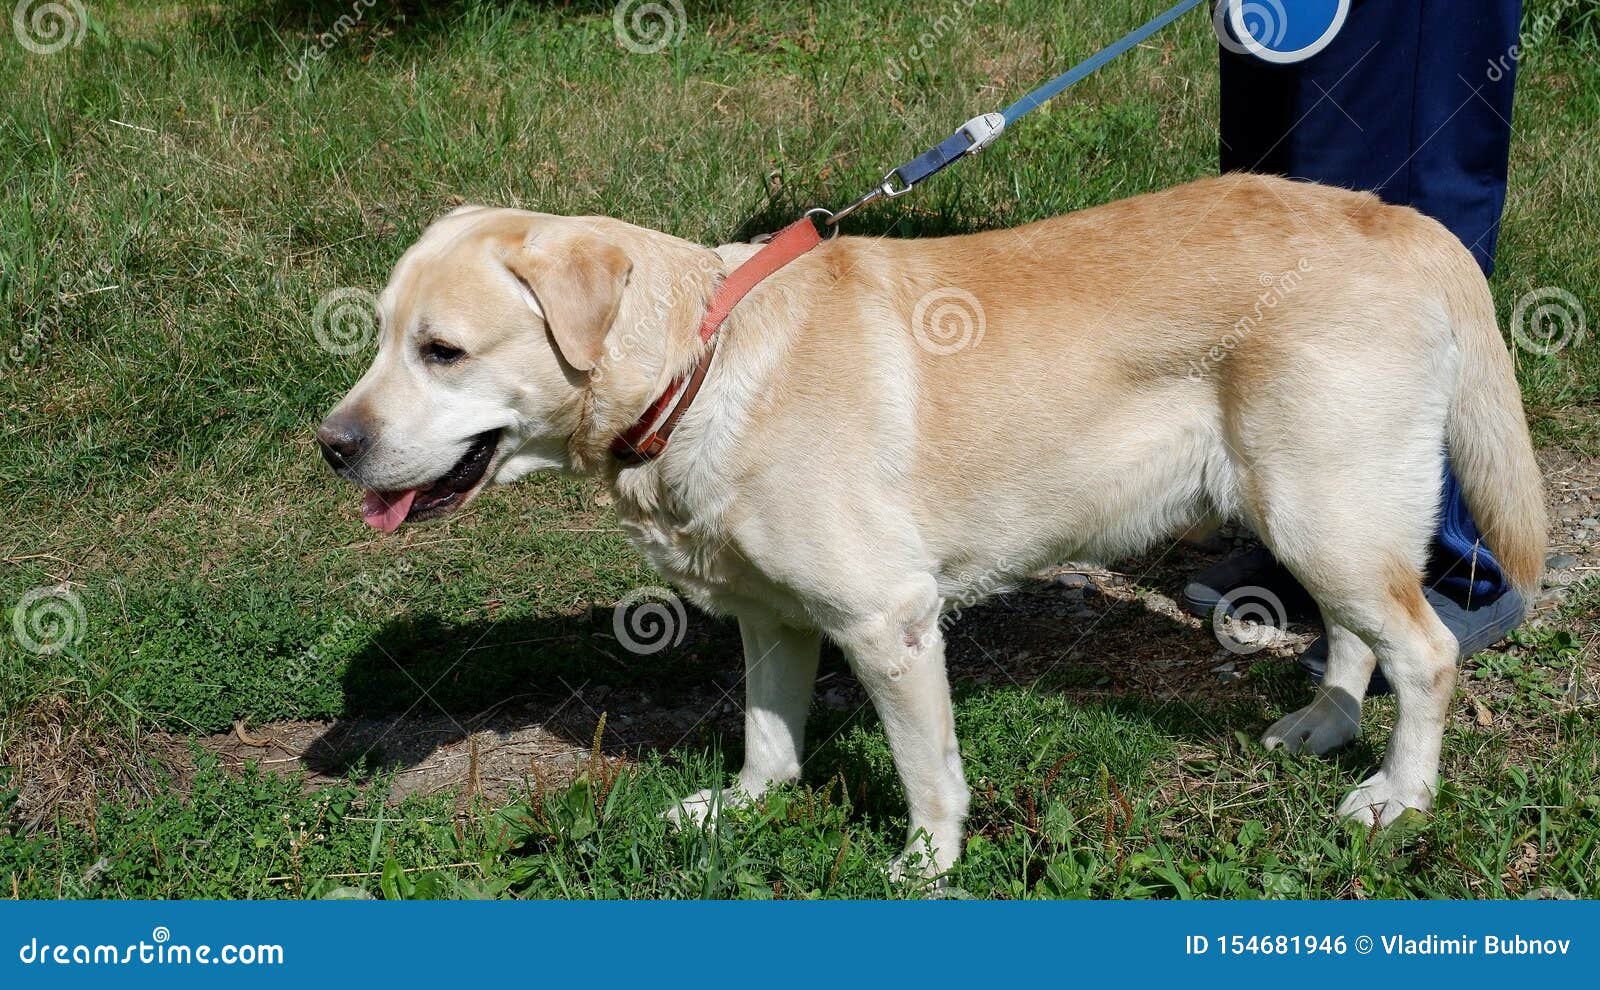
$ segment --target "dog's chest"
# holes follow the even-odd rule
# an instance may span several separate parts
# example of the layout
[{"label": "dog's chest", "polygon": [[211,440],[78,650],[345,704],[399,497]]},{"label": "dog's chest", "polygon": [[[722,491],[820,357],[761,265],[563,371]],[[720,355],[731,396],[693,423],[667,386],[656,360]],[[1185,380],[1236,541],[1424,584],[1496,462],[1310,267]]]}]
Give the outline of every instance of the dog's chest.
[{"label": "dog's chest", "polygon": [[726,608],[728,592],[752,577],[750,566],[736,550],[723,529],[700,521],[678,522],[659,513],[644,511],[619,502],[618,517],[620,526],[648,562],[667,579],[684,590],[700,606],[712,611],[722,611]]}]

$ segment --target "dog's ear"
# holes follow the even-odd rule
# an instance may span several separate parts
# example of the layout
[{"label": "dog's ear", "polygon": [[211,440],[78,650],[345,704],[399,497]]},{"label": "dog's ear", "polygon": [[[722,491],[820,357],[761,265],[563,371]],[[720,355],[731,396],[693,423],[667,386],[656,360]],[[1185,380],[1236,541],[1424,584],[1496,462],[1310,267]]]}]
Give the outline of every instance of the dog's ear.
[{"label": "dog's ear", "polygon": [[616,317],[633,264],[623,249],[591,232],[559,233],[545,232],[510,249],[502,259],[542,315],[562,357],[574,369],[583,372],[591,370],[603,355],[605,338]]}]

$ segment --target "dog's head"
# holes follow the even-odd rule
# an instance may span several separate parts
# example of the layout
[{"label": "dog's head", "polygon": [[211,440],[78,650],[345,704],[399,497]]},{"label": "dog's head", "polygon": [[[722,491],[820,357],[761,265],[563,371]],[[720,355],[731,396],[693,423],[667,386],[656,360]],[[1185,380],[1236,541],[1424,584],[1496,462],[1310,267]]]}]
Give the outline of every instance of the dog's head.
[{"label": "dog's head", "polygon": [[565,218],[513,210],[464,207],[433,223],[399,261],[378,301],[379,349],[372,365],[316,431],[324,456],[338,473],[366,489],[362,517],[373,526],[390,533],[404,522],[433,518],[465,506],[489,481],[506,482],[538,469],[574,467],[575,436],[600,445],[643,409],[685,326],[692,326],[715,277],[715,255],[683,241],[605,218]]}]

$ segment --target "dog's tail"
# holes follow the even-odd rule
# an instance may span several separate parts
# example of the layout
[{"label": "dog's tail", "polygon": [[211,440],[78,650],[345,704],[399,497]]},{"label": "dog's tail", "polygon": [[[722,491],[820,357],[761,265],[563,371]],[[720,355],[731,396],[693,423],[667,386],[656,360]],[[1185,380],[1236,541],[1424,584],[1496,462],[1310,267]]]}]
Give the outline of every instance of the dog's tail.
[{"label": "dog's tail", "polygon": [[1537,466],[1510,357],[1496,321],[1494,305],[1487,283],[1470,255],[1457,244],[1446,280],[1449,314],[1460,357],[1459,373],[1448,416],[1447,444],[1465,499],[1490,551],[1500,563],[1508,580],[1525,595],[1537,589],[1544,564],[1547,528],[1540,470]]}]

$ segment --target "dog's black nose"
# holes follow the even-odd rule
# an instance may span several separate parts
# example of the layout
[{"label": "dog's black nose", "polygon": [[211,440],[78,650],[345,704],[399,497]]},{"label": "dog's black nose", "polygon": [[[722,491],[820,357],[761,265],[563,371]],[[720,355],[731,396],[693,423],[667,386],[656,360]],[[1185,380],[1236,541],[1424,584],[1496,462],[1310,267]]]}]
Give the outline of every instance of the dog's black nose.
[{"label": "dog's black nose", "polygon": [[336,470],[354,467],[371,446],[371,437],[359,426],[342,418],[330,417],[317,428],[316,435],[325,460]]}]

